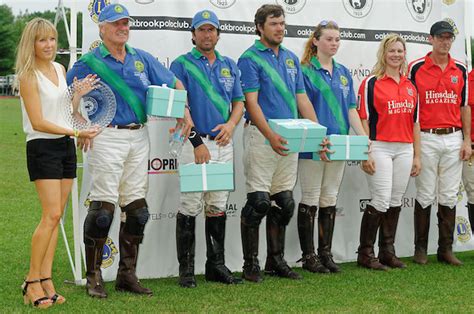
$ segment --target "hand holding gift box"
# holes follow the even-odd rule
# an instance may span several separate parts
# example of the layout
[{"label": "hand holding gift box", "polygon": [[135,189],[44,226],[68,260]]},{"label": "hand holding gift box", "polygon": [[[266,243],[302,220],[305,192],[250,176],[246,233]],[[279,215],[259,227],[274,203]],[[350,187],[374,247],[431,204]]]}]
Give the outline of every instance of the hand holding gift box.
[{"label": "hand holding gift box", "polygon": [[[318,150],[325,136],[326,136],[327,128],[308,119],[269,119],[268,123],[271,129],[284,138],[289,143],[286,145],[289,153],[300,152],[314,152]],[[270,144],[267,140],[266,144]]]},{"label": "hand holding gift box", "polygon": [[192,163],[179,166],[180,188],[180,192],[196,192],[219,191],[230,191],[234,190],[234,180],[233,163],[219,163],[212,162],[208,163],[198,164]]},{"label": "hand holding gift box", "polygon": [[152,85],[148,87],[146,100],[147,112],[148,115],[166,117],[183,118],[187,97],[187,92],[184,90],[179,90],[168,88],[165,84],[161,86],[156,86]]},{"label": "hand holding gift box", "polygon": [[[326,153],[330,160],[368,160],[369,141],[368,136],[342,135],[338,135],[334,134],[328,137],[330,143],[328,147],[329,151]],[[313,153],[313,160],[321,160],[319,154],[320,153]]]}]

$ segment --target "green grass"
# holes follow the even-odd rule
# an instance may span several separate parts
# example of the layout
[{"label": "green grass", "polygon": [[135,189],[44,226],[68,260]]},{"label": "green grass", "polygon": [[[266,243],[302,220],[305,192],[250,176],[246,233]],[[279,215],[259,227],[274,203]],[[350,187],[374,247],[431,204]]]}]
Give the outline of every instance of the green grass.
[{"label": "green grass", "polygon": [[[205,282],[203,276],[198,276],[198,289],[182,289],[177,286],[175,278],[143,280],[144,284],[156,293],[152,298],[140,297],[125,293],[115,293],[113,283],[107,283],[106,287],[109,292],[109,298],[105,300],[92,299],[86,295],[84,288],[63,283],[73,278],[63,243],[60,237],[53,273],[57,289],[68,298],[66,304],[52,307],[49,311],[90,313],[109,312],[147,313],[152,312],[474,312],[474,305],[471,299],[473,290],[471,281],[474,273],[474,252],[457,254],[466,264],[457,268],[436,263],[434,255],[430,257],[430,263],[426,266],[418,266],[404,258],[409,267],[405,270],[391,270],[387,272],[378,272],[361,269],[353,263],[342,264],[343,273],[335,275],[316,275],[297,269],[305,278],[299,282],[266,277],[262,284],[246,283],[237,287]],[[25,146],[21,123],[21,112],[18,100],[0,99],[0,206],[1,210],[0,237],[0,312],[4,313],[33,311],[33,307],[23,305],[20,289],[21,282],[28,269],[31,235],[40,217],[41,212],[33,184],[29,182],[25,162]],[[68,211],[66,226],[68,234],[72,236],[71,211]]]}]

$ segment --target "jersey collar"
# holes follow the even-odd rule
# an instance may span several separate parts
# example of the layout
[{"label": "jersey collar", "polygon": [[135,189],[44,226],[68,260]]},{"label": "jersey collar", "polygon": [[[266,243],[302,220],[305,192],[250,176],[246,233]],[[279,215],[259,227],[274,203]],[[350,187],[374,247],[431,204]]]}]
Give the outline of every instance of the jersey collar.
[{"label": "jersey collar", "polygon": [[[425,59],[425,63],[427,67],[437,66],[430,57],[430,56],[432,53],[433,52],[429,52],[426,56]],[[455,63],[450,54],[448,54],[448,61],[447,68],[456,68],[456,67]]]},{"label": "jersey collar", "polygon": [[[259,50],[262,51],[271,50],[271,48],[265,46],[260,40],[256,39],[255,42],[254,46]],[[286,50],[286,48],[282,45],[280,43],[279,48],[279,49]]]},{"label": "jersey collar", "polygon": [[[310,63],[314,66],[316,70],[318,70],[322,69],[321,63],[319,61],[316,56],[312,56],[310,60]],[[340,66],[333,58],[332,60],[333,68],[340,68]]]},{"label": "jersey collar", "polygon": [[[200,59],[200,58],[204,57],[202,53],[194,47],[193,47],[191,51],[191,55],[196,59]],[[221,61],[223,61],[223,58],[221,54],[216,50],[214,50],[215,54],[216,54],[216,58],[220,60]]]},{"label": "jersey collar", "polygon": [[[102,42],[99,46],[99,48],[101,56],[105,58],[107,56],[111,54],[109,50],[107,48]],[[130,46],[127,44],[125,44],[125,48],[127,52],[133,55],[137,54],[136,53],[135,49]]]}]

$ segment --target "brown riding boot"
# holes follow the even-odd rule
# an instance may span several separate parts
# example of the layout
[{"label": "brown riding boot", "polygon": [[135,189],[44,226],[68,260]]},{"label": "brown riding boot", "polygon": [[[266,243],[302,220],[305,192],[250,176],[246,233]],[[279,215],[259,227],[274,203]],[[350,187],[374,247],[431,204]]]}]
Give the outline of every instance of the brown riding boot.
[{"label": "brown riding boot", "polygon": [[382,219],[381,226],[379,233],[379,252],[378,257],[381,263],[392,268],[406,268],[406,265],[396,256],[394,244],[395,240],[396,231],[398,223],[401,207],[399,206],[397,207],[390,207],[387,212],[382,215]]},{"label": "brown riding boot", "polygon": [[130,235],[125,230],[125,223],[121,223],[119,235],[119,250],[120,256],[119,267],[116,279],[115,289],[118,291],[122,291],[151,296],[153,294],[151,290],[142,286],[136,275],[136,267],[139,249],[139,246],[143,239],[143,236]]},{"label": "brown riding boot", "polygon": [[452,208],[438,204],[438,214],[437,212],[438,220],[439,235],[437,257],[438,261],[446,263],[451,265],[458,266],[462,265],[461,261],[455,257],[452,250],[454,227],[455,227],[456,207]]},{"label": "brown riding boot", "polygon": [[107,294],[104,288],[104,285],[101,273],[101,268],[103,252],[103,248],[107,238],[96,239],[85,237],[84,241],[85,243],[86,271],[86,278],[87,280],[86,287],[88,295],[95,297],[102,298],[106,298]]},{"label": "brown riding boot", "polygon": [[314,242],[314,225],[315,215],[317,210],[317,206],[310,206],[300,203],[298,207],[298,214],[297,219],[298,231],[302,253],[302,258],[299,260],[302,261],[302,268],[311,272],[316,273],[329,273],[329,271],[320,261],[318,257],[315,253]]},{"label": "brown riding boot", "polygon": [[249,281],[257,283],[262,282],[263,278],[261,274],[258,257],[259,239],[259,225],[252,225],[247,223],[247,219],[245,217],[241,217],[241,236],[243,252],[244,263],[243,268],[242,278]]},{"label": "brown riding boot", "polygon": [[374,250],[374,244],[377,236],[377,232],[379,228],[381,221],[382,212],[377,211],[375,208],[368,204],[367,207],[363,215],[361,223],[360,240],[360,244],[358,250],[357,264],[363,267],[376,270],[388,270],[388,267],[380,263],[378,259],[375,257]]},{"label": "brown riding boot", "polygon": [[281,210],[273,206],[267,215],[266,223],[267,239],[267,257],[265,267],[265,273],[269,275],[296,280],[303,279],[301,275],[291,269],[284,258],[285,236],[286,226],[283,225],[278,221],[276,211]]},{"label": "brown riding boot", "polygon": [[341,271],[340,267],[334,262],[332,253],[331,252],[332,243],[336,214],[336,206],[330,206],[328,207],[321,207],[318,216],[318,255],[322,263],[329,271],[333,273],[337,273]]},{"label": "brown riding boot", "polygon": [[415,200],[414,219],[414,225],[415,237],[414,241],[415,247],[415,252],[413,258],[413,262],[420,264],[425,264],[428,262],[427,253],[428,243],[428,239],[430,224],[431,205],[424,208]]}]

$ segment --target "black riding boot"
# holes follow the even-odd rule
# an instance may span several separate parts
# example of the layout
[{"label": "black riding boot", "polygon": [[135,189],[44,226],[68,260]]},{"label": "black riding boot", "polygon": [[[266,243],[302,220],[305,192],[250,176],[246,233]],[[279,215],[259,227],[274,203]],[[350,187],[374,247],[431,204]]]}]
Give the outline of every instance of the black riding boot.
[{"label": "black riding boot", "polygon": [[178,213],[177,215],[176,234],[177,252],[179,264],[179,286],[187,288],[192,288],[196,287],[196,282],[194,274],[195,239],[195,217],[185,215]]},{"label": "black riding boot", "polygon": [[278,220],[278,214],[274,213],[280,209],[276,207],[272,207],[267,215],[266,225],[267,237],[267,257],[265,267],[265,273],[271,275],[292,279],[302,279],[301,275],[293,271],[288,265],[284,258],[285,236],[286,226],[282,225]]},{"label": "black riding boot", "polygon": [[337,273],[341,271],[340,267],[334,262],[332,252],[331,252],[334,229],[336,214],[336,206],[330,206],[328,207],[321,207],[319,211],[318,218],[318,229],[319,233],[318,242],[318,254],[321,261],[323,265],[333,273]]},{"label": "black riding boot", "polygon": [[297,220],[299,239],[302,252],[302,268],[311,272],[316,273],[329,273],[329,271],[320,261],[318,257],[315,253],[314,242],[314,227],[315,215],[317,210],[317,206],[310,206],[300,203],[298,207],[298,213]]},{"label": "black riding boot", "polygon": [[258,283],[264,280],[261,274],[258,257],[259,237],[259,226],[256,226],[248,224],[245,217],[241,217],[241,238],[242,242],[244,263],[242,277],[246,280]]},{"label": "black riding boot", "polygon": [[205,277],[207,281],[211,281],[220,282],[228,284],[233,284],[242,283],[242,279],[234,277],[229,269],[225,265],[224,244],[225,240],[225,236],[226,214],[222,216],[216,217],[206,217],[205,227],[207,251],[207,259],[205,267]]}]

